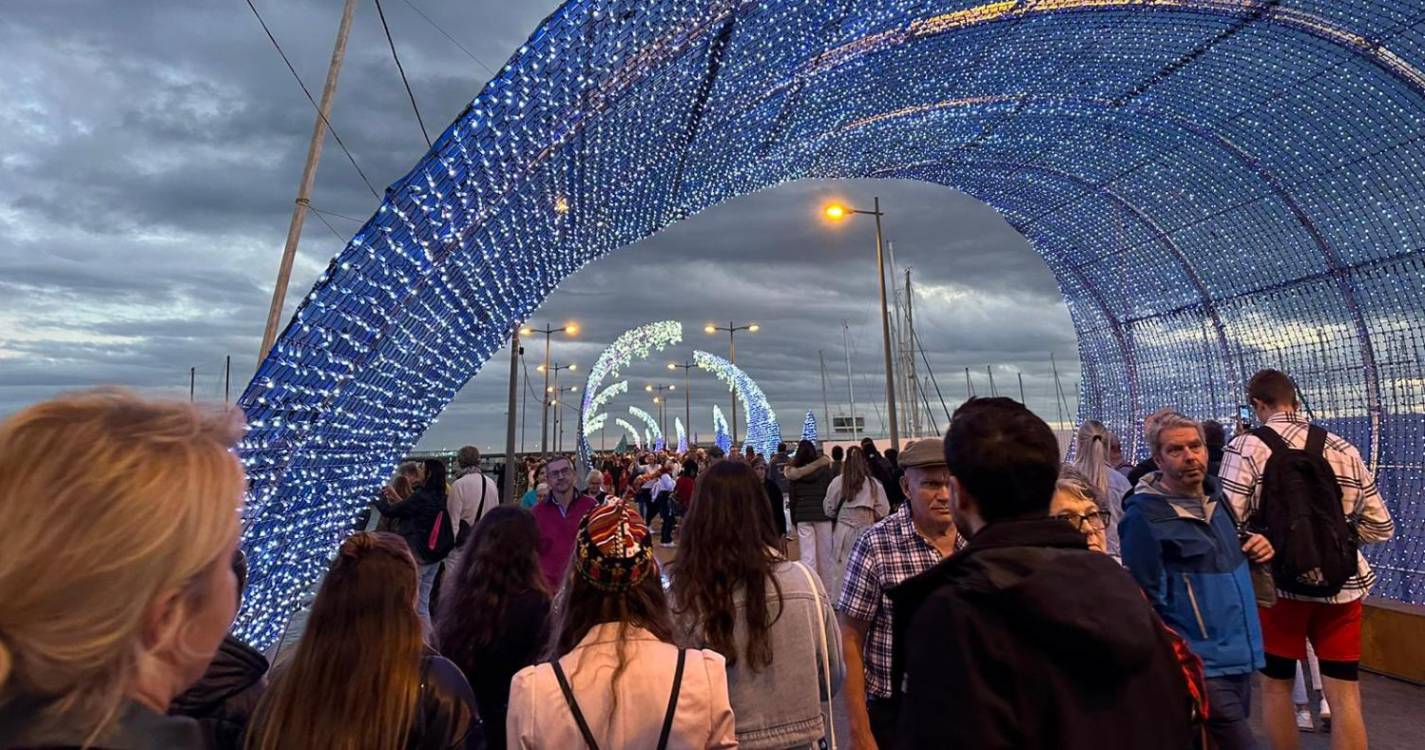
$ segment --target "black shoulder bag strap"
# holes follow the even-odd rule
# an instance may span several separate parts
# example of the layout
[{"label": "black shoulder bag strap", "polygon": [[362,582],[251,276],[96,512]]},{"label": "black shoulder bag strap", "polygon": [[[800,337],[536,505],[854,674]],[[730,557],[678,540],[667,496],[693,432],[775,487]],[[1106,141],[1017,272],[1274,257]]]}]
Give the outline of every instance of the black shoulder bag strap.
[{"label": "black shoulder bag strap", "polygon": [[482,480],[482,493],[475,520],[472,526],[478,523],[482,519],[487,494],[488,490],[489,478],[484,476],[482,472],[481,476]]},{"label": "black shoulder bag strap", "polygon": [[557,659],[550,662],[564,696],[567,704],[571,711],[581,733],[590,750],[599,750],[598,745],[580,709],[564,672]]},{"label": "black shoulder bag strap", "polygon": [[1310,425],[1308,429],[1308,434],[1304,449],[1309,454],[1318,457],[1325,457],[1325,448],[1327,440],[1327,434],[1326,430],[1316,425]]},{"label": "black shoulder bag strap", "polygon": [[657,747],[660,750],[666,750],[670,736],[673,721],[680,692],[680,688],[684,671],[687,650],[680,649],[671,693]]}]

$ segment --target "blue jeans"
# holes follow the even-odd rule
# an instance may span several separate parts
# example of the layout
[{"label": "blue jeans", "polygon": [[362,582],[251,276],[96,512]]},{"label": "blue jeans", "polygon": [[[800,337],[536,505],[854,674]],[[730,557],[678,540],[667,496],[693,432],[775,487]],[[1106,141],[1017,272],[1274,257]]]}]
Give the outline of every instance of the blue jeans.
[{"label": "blue jeans", "polygon": [[418,614],[421,621],[424,634],[428,636],[433,632],[430,613],[430,604],[432,589],[437,573],[440,568],[441,562],[418,565],[419,573],[419,585]]},{"label": "blue jeans", "polygon": [[1223,750],[1256,750],[1257,743],[1249,723],[1251,704],[1251,673],[1239,675],[1212,677],[1206,679],[1209,707],[1208,731],[1216,748]]}]

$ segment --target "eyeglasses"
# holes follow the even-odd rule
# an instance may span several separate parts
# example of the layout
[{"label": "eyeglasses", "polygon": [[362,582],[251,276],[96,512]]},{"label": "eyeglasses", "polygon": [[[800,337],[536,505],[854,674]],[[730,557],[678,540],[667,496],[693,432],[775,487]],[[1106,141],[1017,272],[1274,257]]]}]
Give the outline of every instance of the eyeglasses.
[{"label": "eyeglasses", "polygon": [[1096,511],[1087,514],[1061,513],[1055,515],[1054,517],[1065,521],[1072,525],[1081,533],[1086,531],[1085,524],[1090,528],[1096,530],[1105,530],[1112,516],[1106,511]]}]

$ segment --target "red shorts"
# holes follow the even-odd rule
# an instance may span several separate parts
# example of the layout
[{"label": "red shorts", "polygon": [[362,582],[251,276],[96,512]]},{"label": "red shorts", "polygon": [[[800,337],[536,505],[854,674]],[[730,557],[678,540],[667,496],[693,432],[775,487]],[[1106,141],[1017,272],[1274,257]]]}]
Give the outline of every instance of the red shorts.
[{"label": "red shorts", "polygon": [[1346,662],[1359,662],[1361,653],[1362,600],[1339,604],[1293,600],[1278,598],[1273,607],[1259,609],[1265,652],[1274,656],[1297,660],[1305,659],[1307,639],[1312,643],[1317,658],[1323,661]]}]

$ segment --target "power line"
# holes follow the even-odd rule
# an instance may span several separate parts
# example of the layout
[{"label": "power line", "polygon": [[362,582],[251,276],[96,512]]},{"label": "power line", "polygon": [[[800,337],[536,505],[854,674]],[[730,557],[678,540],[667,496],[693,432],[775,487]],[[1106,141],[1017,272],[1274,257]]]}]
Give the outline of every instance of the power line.
[{"label": "power line", "polygon": [[317,217],[332,233],[341,242],[342,246],[345,246],[349,239],[337,231],[326,219],[321,212],[313,208],[308,203],[308,209],[312,211]]},{"label": "power line", "polygon": [[359,224],[364,224],[367,220],[360,219],[342,214],[317,208],[309,203],[308,206],[309,210],[321,214],[350,221]]},{"label": "power line", "polygon": [[328,119],[312,96],[268,26],[251,0],[245,0],[247,4],[292,75],[338,145],[344,153],[373,196],[380,200],[380,195],[355,160],[353,155],[341,139]]},{"label": "power line", "polygon": [[430,149],[432,143],[425,126],[414,95],[395,47],[385,16],[381,0],[374,0],[389,47],[402,81],[411,103],[424,138]]},{"label": "power line", "polygon": [[477,57],[419,8],[413,4],[410,0],[403,0],[403,2],[418,14],[428,23],[457,47],[475,62],[487,71],[492,78],[496,75],[494,70]]}]

